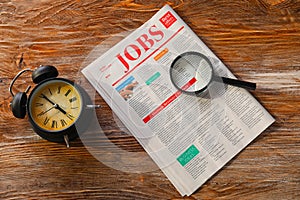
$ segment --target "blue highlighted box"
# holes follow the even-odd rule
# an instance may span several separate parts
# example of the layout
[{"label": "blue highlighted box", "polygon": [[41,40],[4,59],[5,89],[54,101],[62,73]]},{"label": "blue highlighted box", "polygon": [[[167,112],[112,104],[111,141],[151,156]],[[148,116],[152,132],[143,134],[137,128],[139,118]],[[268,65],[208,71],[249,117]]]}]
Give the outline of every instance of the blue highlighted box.
[{"label": "blue highlighted box", "polygon": [[132,76],[130,76],[130,77],[120,84],[120,85],[115,89],[119,92],[129,84],[134,81],[134,77]]}]

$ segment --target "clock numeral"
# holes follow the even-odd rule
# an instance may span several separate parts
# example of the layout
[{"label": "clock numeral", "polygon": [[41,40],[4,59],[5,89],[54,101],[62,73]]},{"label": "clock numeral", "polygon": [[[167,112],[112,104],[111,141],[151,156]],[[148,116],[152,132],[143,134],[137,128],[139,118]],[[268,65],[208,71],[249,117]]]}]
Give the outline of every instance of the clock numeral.
[{"label": "clock numeral", "polygon": [[51,128],[57,128],[57,121],[53,120],[52,123]]},{"label": "clock numeral", "polygon": [[71,107],[71,109],[78,109],[80,107]]},{"label": "clock numeral", "polygon": [[61,86],[58,86],[58,90],[57,93],[60,94],[61,90]]},{"label": "clock numeral", "polygon": [[43,110],[41,113],[37,114],[38,117],[44,115],[45,113]]},{"label": "clock numeral", "polygon": [[67,125],[67,122],[63,119],[59,120],[61,121],[62,128],[63,127]]},{"label": "clock numeral", "polygon": [[67,117],[71,120],[73,120],[75,117],[70,114],[66,114]]},{"label": "clock numeral", "polygon": [[50,119],[51,118],[46,117],[43,124],[46,126]]},{"label": "clock numeral", "polygon": [[36,104],[35,102],[35,107],[39,107],[43,106],[43,104],[38,102]]},{"label": "clock numeral", "polygon": [[52,95],[52,92],[50,88],[48,88],[50,95]]},{"label": "clock numeral", "polygon": [[70,88],[65,94],[66,97],[70,94],[71,90]]},{"label": "clock numeral", "polygon": [[71,103],[77,100],[77,97],[74,97],[70,99],[69,100],[70,104]]}]

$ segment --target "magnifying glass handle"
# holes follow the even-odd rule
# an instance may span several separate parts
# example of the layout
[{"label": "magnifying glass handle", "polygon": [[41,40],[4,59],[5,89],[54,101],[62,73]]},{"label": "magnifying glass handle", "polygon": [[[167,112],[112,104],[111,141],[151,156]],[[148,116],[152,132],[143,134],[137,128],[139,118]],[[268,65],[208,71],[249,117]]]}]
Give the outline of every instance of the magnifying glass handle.
[{"label": "magnifying glass handle", "polygon": [[256,83],[249,82],[245,81],[241,81],[241,80],[234,79],[223,77],[221,77],[221,78],[223,82],[223,83],[234,86],[250,90],[255,90],[256,88]]}]

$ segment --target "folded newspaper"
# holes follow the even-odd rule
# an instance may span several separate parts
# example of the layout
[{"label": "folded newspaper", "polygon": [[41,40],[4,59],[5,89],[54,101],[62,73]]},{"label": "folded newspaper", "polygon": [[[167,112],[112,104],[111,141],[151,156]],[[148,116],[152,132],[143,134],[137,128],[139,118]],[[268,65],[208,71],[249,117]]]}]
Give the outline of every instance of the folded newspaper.
[{"label": "folded newspaper", "polygon": [[273,118],[249,92],[244,89],[221,84],[217,87],[210,89],[208,97],[201,97],[185,94],[177,90],[171,82],[169,72],[172,61],[180,54],[190,51],[198,52],[207,56],[213,64],[217,74],[228,77],[235,78],[229,70],[174,11],[170,6],[166,5],[148,21],[106,52],[81,71],[125,125],[158,166],[173,184],[182,196],[190,195],[245,147],[264,130],[274,122]]}]

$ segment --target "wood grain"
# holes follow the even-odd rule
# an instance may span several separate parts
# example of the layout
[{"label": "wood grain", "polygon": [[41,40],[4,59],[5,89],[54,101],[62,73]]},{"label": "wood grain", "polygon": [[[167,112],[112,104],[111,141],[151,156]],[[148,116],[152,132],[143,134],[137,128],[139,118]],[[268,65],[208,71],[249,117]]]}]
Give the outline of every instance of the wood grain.
[{"label": "wood grain", "polygon": [[[121,1],[41,0],[0,0],[0,7],[0,141],[0,199],[177,199],[182,198],[161,171],[155,170],[146,173],[128,173],[116,170],[101,163],[88,152],[80,140],[76,140],[70,149],[66,149],[64,145],[51,143],[41,139],[33,132],[27,120],[14,119],[10,111],[9,104],[12,99],[8,91],[9,83],[17,72],[25,68],[34,68],[42,64],[50,64],[58,67],[61,76],[73,80],[78,78],[85,59],[96,46],[114,35],[137,28],[146,21],[166,3],[170,4],[176,11],[237,76],[243,79],[256,82],[259,87],[253,94],[267,109],[276,118],[276,122],[197,191],[189,199],[300,199],[300,193],[300,20],[300,0],[231,0],[192,1],[188,0],[154,1],[125,0]],[[114,121],[115,116],[99,95],[95,95],[96,101],[104,107],[96,113],[107,137],[128,152],[144,152],[132,136],[128,135],[126,130]],[[25,74],[16,84],[14,91],[23,91],[30,81],[30,74]]]}]

